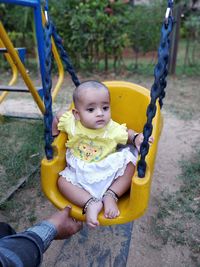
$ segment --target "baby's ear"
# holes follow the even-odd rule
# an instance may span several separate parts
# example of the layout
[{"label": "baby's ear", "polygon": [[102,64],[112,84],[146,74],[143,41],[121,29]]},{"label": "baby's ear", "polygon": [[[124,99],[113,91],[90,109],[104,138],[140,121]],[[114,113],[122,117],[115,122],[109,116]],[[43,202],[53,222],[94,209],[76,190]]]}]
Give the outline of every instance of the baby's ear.
[{"label": "baby's ear", "polygon": [[73,114],[76,120],[80,120],[79,111],[77,109],[73,108],[72,111]]}]

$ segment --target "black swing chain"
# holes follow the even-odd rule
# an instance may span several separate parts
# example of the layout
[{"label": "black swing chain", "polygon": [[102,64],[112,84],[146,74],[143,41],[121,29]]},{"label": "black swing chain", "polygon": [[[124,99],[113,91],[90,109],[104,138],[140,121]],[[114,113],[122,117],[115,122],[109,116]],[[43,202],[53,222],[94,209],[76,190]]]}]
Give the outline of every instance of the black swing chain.
[{"label": "black swing chain", "polygon": [[163,98],[165,97],[165,93],[164,89],[165,89],[167,84],[166,79],[168,72],[168,67],[170,44],[170,33],[172,32],[174,21],[172,16],[168,16],[167,25],[164,20],[161,31],[161,35],[160,44],[158,52],[158,62],[154,70],[154,82],[151,88],[151,92],[150,94],[151,98],[150,103],[148,106],[146,116],[147,114],[147,121],[144,127],[143,131],[144,139],[140,147],[140,159],[137,167],[138,175],[141,179],[145,176],[146,168],[146,163],[145,158],[148,153],[149,149],[149,144],[148,140],[152,133],[153,128],[152,121],[156,113],[157,107],[156,108],[156,102],[158,98],[161,109],[163,104]]}]

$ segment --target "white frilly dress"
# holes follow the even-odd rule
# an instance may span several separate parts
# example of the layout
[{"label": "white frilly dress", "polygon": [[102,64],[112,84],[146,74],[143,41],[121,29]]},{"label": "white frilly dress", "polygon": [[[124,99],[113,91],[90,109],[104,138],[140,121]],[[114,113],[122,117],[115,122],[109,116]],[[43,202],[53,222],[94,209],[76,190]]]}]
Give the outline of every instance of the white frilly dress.
[{"label": "white frilly dress", "polygon": [[86,128],[78,121],[74,117],[71,111],[68,111],[61,117],[57,128],[61,131],[67,132],[68,136],[66,156],[67,165],[65,169],[59,174],[72,184],[83,188],[96,198],[101,199],[114,180],[123,175],[128,163],[131,162],[136,165],[137,158],[138,154],[136,149],[131,148],[128,146],[124,146],[118,150],[116,150],[118,144],[126,145],[128,137],[127,129],[125,125],[121,125],[111,120],[104,128],[95,130]]}]

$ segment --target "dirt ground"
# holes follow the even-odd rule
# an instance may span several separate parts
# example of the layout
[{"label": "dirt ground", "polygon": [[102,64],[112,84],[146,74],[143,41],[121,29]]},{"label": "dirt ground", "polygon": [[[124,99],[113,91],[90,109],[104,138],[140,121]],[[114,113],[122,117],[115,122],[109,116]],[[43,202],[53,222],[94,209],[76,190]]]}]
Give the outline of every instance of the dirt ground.
[{"label": "dirt ground", "polygon": [[[185,267],[200,266],[200,258],[197,266],[194,262],[192,262],[189,248],[186,246],[178,246],[172,243],[168,243],[163,245],[162,241],[155,236],[152,230],[153,226],[153,218],[158,210],[158,204],[162,192],[167,192],[172,193],[178,190],[181,181],[176,178],[180,172],[180,167],[179,163],[185,154],[188,158],[191,153],[194,145],[199,138],[200,128],[200,121],[194,121],[186,122],[178,119],[170,114],[165,112],[164,115],[164,127],[160,141],[159,146],[152,185],[152,190],[149,208],[146,214],[140,219],[135,222],[132,237],[132,242],[130,246],[129,255],[127,266],[142,267],[159,267],[163,266],[170,267]],[[192,137],[188,141],[188,136]],[[191,131],[195,134],[190,135]]]},{"label": "dirt ground", "polygon": [[[188,120],[178,117],[176,112],[172,113],[169,108],[163,110],[164,120],[164,126],[159,145],[152,186],[151,198],[148,210],[144,216],[134,222],[126,267],[193,267],[200,266],[200,257],[197,263],[193,262],[191,256],[190,251],[187,245],[176,245],[172,243],[163,244],[162,240],[155,236],[153,230],[153,220],[158,210],[158,203],[163,192],[173,193],[178,190],[181,182],[177,177],[180,173],[180,166],[179,162],[183,159],[189,158],[195,145],[199,139],[200,135],[200,121],[197,115]],[[174,94],[173,88],[177,86],[181,87],[180,91],[184,94],[184,88],[191,88],[191,93],[199,87],[199,79],[194,80],[190,78],[190,83],[186,84],[185,82],[171,79],[169,84],[170,90],[166,106],[171,107]],[[45,253],[43,265],[48,267],[55,266],[56,259],[59,254],[60,249],[63,245],[63,241],[54,241],[49,250]],[[54,209],[50,203],[43,197],[38,197],[35,203],[37,221],[50,215]],[[18,110],[17,104],[20,108],[21,103],[13,100],[6,102],[0,106],[0,114],[6,109],[8,113],[8,106],[14,107]],[[142,84],[147,87],[150,87],[151,80],[147,78],[144,83],[138,77],[136,82]],[[38,194],[28,189],[26,191],[27,197],[30,193],[36,196]],[[19,231],[28,224],[22,220]],[[31,109],[29,102],[27,106],[30,112]],[[187,101],[183,96],[182,102]],[[33,106],[34,113],[37,112]],[[23,197],[19,195],[18,198]]]}]

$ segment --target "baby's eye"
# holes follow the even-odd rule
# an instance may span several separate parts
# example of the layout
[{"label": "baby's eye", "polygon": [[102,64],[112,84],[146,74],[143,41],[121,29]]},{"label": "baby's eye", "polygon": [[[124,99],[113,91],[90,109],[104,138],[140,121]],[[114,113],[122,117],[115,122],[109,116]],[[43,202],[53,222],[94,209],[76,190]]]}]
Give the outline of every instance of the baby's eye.
[{"label": "baby's eye", "polygon": [[91,113],[92,112],[94,111],[94,108],[88,108],[87,111]]},{"label": "baby's eye", "polygon": [[104,106],[103,109],[105,111],[109,110],[109,106]]}]

